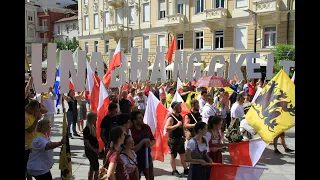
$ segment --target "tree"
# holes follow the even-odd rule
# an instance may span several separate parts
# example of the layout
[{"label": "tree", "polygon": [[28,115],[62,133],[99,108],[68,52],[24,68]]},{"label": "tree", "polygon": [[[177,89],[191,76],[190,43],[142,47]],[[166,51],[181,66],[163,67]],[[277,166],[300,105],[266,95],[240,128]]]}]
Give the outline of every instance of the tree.
[{"label": "tree", "polygon": [[[74,37],[73,36],[72,40],[68,40],[64,41],[60,40],[54,40],[50,43],[54,43],[57,44],[57,49],[64,50],[71,50],[73,53],[79,46],[79,41]],[[47,58],[47,45],[44,50],[44,57]]]},{"label": "tree", "polygon": [[[277,74],[282,68],[282,66],[280,66],[280,61],[283,60],[291,61],[295,61],[295,47],[293,45],[279,44],[272,50],[272,51],[274,55],[274,59],[275,63],[274,68],[274,73]],[[291,71],[290,70],[289,76],[291,77],[293,76],[293,72]]]}]

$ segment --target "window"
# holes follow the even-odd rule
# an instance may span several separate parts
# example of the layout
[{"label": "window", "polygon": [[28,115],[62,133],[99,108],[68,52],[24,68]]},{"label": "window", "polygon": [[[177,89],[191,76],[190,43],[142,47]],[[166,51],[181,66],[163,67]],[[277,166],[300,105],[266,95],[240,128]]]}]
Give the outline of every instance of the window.
[{"label": "window", "polygon": [[42,27],[43,31],[46,31],[47,29],[47,20],[45,19],[43,20],[42,21]]},{"label": "window", "polygon": [[109,51],[109,41],[107,40],[105,40],[105,53],[108,53]]},{"label": "window", "polygon": [[59,24],[57,27],[57,34],[60,35],[61,31],[60,26]]},{"label": "window", "polygon": [[116,23],[121,24],[122,24],[122,8],[118,8],[117,10],[116,8]]},{"label": "window", "polygon": [[223,49],[224,47],[224,34],[223,30],[218,30],[216,31],[215,32],[215,49]]},{"label": "window", "polygon": [[182,50],[184,47],[184,38],[183,34],[177,34],[177,48],[178,50]]},{"label": "window", "polygon": [[84,16],[84,24],[86,32],[88,29],[89,31],[89,20],[88,16]]},{"label": "window", "polygon": [[177,13],[182,14],[183,14],[183,2],[184,4],[183,0],[177,0]]},{"label": "window", "polygon": [[164,46],[165,48],[165,41],[166,43],[165,39],[165,35],[158,35],[158,41],[157,45],[160,46]]},{"label": "window", "polygon": [[204,0],[196,0],[196,14],[199,13],[203,12],[204,10]]},{"label": "window", "polygon": [[34,38],[35,36],[35,29],[33,28],[28,28],[28,36]]},{"label": "window", "polygon": [[130,16],[129,17],[129,22],[130,24],[134,24],[134,21],[135,17],[134,19],[135,15],[135,8],[132,6],[130,6],[129,9]]},{"label": "window", "polygon": [[69,25],[68,24],[64,25],[66,26],[66,30],[68,34],[69,32]]},{"label": "window", "polygon": [[88,0],[84,0],[84,4],[88,4]]},{"label": "window", "polygon": [[249,0],[236,0],[236,8],[240,8],[247,7],[247,1]]},{"label": "window", "polygon": [[198,50],[203,49],[203,32],[196,32],[195,34],[195,38],[196,42],[195,49]]},{"label": "window", "polygon": [[267,27],[264,27],[264,35],[263,39],[264,43],[264,48],[273,48],[275,46],[276,42],[276,26],[271,26]]},{"label": "window", "polygon": [[215,0],[215,8],[224,8],[224,0]]},{"label": "window", "polygon": [[110,17],[109,11],[105,11],[105,27],[108,27],[109,23]]},{"label": "window", "polygon": [[32,21],[33,23],[34,19],[34,11],[29,11],[27,12],[28,16],[28,21]]},{"label": "window", "polygon": [[247,33],[247,29],[244,27],[238,27],[240,28],[235,28],[235,49],[245,49],[246,47],[247,39],[246,41]]},{"label": "window", "polygon": [[164,19],[165,18],[165,14],[166,6],[165,0],[159,0],[159,19]]},{"label": "window", "polygon": [[88,42],[85,42],[85,51],[87,55],[88,52]]},{"label": "window", "polygon": [[77,29],[76,24],[74,22],[72,25],[72,29],[75,30]]},{"label": "window", "polygon": [[97,13],[95,14],[94,15],[94,29],[98,29],[99,27],[99,18]]},{"label": "window", "polygon": [[94,41],[94,52],[98,52],[98,41]]},{"label": "window", "polygon": [[144,36],[143,39],[143,48],[145,48],[149,49],[150,48],[149,43],[149,36]]},{"label": "window", "polygon": [[150,8],[149,3],[145,3],[144,5],[143,3],[143,22],[149,22],[150,20]]}]

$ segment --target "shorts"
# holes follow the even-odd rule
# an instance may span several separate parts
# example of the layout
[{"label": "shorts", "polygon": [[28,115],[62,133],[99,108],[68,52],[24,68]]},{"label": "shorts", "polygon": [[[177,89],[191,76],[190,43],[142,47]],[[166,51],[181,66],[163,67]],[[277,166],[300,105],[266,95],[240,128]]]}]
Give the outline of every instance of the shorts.
[{"label": "shorts", "polygon": [[25,151],[25,170],[27,170],[27,164],[29,157],[29,155],[31,151],[30,149],[26,150]]},{"label": "shorts", "polygon": [[94,171],[98,171],[99,169],[99,168],[98,154],[95,153],[90,151],[85,151],[85,154],[88,159],[90,163],[90,168]]},{"label": "shorts", "polygon": [[185,154],[185,149],[184,145],[185,143],[185,139],[183,138],[178,138],[172,139],[174,138],[168,138],[168,145],[170,149],[170,153],[173,158],[176,158],[177,154]]}]

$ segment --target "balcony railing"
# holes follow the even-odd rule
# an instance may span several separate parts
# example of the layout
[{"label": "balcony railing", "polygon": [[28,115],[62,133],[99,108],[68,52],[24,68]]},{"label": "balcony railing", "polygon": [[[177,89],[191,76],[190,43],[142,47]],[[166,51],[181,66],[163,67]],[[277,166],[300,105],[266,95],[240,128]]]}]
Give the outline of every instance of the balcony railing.
[{"label": "balcony railing", "polygon": [[119,24],[109,24],[107,28],[107,31],[111,33],[113,33],[117,32],[121,30],[121,25]]},{"label": "balcony railing", "polygon": [[125,0],[106,0],[108,1],[108,5],[115,7],[117,7],[122,6],[122,5],[124,1]]},{"label": "balcony railing", "polygon": [[255,12],[259,13],[268,12],[273,12],[279,10],[279,2],[281,1],[277,0],[254,0],[253,2],[255,10]]},{"label": "balcony railing", "polygon": [[48,42],[48,38],[37,38],[36,42],[38,43],[47,44]]},{"label": "balcony railing", "polygon": [[184,15],[182,14],[178,14],[174,15],[170,15],[166,16],[166,19],[165,26],[176,26],[180,25],[184,23]]},{"label": "balcony railing", "polygon": [[48,26],[37,26],[36,30],[39,32],[45,32],[49,31]]},{"label": "balcony railing", "polygon": [[211,9],[205,10],[206,16],[206,20],[217,20],[226,19],[227,17],[227,9],[223,8],[213,8],[215,9]]}]

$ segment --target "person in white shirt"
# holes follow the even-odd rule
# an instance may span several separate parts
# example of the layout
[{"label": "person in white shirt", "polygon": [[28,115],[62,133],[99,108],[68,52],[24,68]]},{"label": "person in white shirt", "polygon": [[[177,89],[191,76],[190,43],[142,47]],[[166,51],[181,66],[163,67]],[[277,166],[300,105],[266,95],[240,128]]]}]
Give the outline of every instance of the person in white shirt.
[{"label": "person in white shirt", "polygon": [[144,113],[145,110],[147,105],[147,98],[144,94],[142,90],[139,89],[137,92],[137,96],[134,97],[135,104],[138,108],[138,109]]},{"label": "person in white shirt", "polygon": [[52,175],[50,171],[50,170],[53,165],[53,149],[54,149],[66,143],[66,140],[64,136],[60,142],[51,142],[50,138],[47,135],[51,128],[51,124],[49,120],[42,120],[38,122],[37,127],[37,136],[33,141],[31,145],[31,151],[27,164],[27,172],[31,175],[37,180],[45,179],[50,180],[52,179]]},{"label": "person in white shirt", "polygon": [[244,97],[245,93],[244,92],[240,92],[237,96],[236,98],[236,102],[232,105],[231,110],[231,121],[230,125],[232,125],[237,118],[238,118],[242,119],[245,114],[244,115],[244,110],[242,105],[243,105],[245,99]]},{"label": "person in white shirt", "polygon": [[202,113],[202,110],[206,103],[206,99],[207,91],[201,91],[201,96],[198,97],[199,104],[200,110],[199,112]]},{"label": "person in white shirt", "polygon": [[[54,126],[54,122],[55,106],[55,100],[59,99],[58,98],[56,94],[54,93],[54,89],[51,87],[50,87],[48,92],[44,93],[41,93],[41,104],[47,109],[47,113],[45,114],[43,119],[48,120],[50,120],[51,125]],[[48,134],[50,137],[51,132],[49,132]]]},{"label": "person in white shirt", "polygon": [[218,109],[213,106],[213,96],[208,94],[206,97],[206,102],[205,106],[204,106],[201,114],[202,116],[202,121],[206,123],[208,123],[208,120],[210,116],[212,116],[221,115]]},{"label": "person in white shirt", "polygon": [[[254,129],[249,123],[246,119],[243,119],[240,123],[239,130],[240,128],[240,132],[243,137],[243,140],[247,140],[254,139],[254,137],[257,133]],[[246,114],[250,108],[251,106],[250,102],[249,104],[248,102],[245,106],[244,104],[244,113]]]}]

